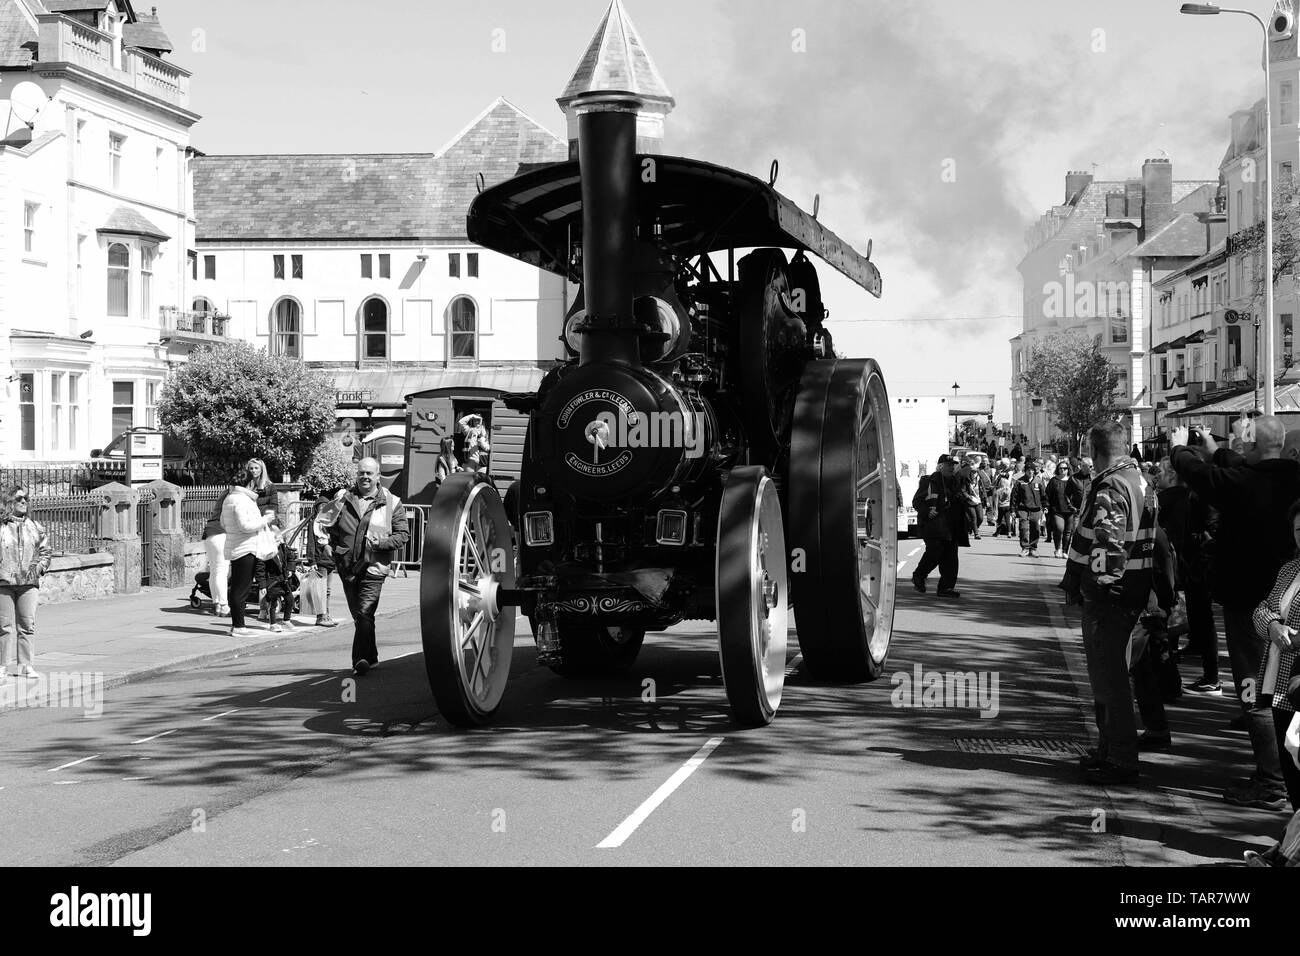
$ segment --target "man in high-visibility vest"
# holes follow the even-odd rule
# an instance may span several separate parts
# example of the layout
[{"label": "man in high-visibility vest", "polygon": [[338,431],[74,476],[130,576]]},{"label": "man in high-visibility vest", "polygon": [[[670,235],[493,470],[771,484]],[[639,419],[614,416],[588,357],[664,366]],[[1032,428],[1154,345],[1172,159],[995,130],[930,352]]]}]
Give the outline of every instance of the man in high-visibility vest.
[{"label": "man in high-visibility vest", "polygon": [[375,614],[384,580],[389,576],[391,564],[409,540],[408,522],[400,499],[379,485],[379,464],[373,457],[358,461],[355,482],[352,488],[336,497],[336,513],[327,530],[334,559],[355,626],[352,657],[354,675],[362,676],[378,662],[375,634]]},{"label": "man in high-visibility vest", "polygon": [[1089,437],[1097,470],[1070,544],[1066,573],[1060,585],[1074,603],[1082,602],[1083,641],[1099,734],[1099,745],[1079,762],[1088,779],[1098,784],[1121,785],[1137,783],[1139,775],[1139,745],[1132,690],[1129,679],[1132,631],[1152,592],[1155,536],[1154,488],[1147,485],[1135,460],[1125,453],[1125,429],[1114,421],[1092,427]]}]

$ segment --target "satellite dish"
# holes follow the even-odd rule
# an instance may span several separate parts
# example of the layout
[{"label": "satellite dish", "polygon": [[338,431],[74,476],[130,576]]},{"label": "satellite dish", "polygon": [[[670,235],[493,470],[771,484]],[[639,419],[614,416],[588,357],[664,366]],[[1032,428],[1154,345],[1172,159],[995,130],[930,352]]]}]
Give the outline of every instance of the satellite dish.
[{"label": "satellite dish", "polygon": [[15,86],[10,96],[10,107],[12,115],[29,128],[34,127],[36,119],[42,109],[48,102],[48,98],[38,85],[30,81],[22,81]]}]

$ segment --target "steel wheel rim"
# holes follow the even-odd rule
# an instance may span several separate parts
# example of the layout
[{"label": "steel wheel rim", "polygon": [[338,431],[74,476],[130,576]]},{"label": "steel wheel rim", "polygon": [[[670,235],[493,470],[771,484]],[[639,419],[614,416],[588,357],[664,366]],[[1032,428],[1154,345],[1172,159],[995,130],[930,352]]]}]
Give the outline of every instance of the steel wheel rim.
[{"label": "steel wheel rim", "polygon": [[770,479],[764,477],[760,483],[755,518],[752,523],[749,547],[751,593],[751,625],[755,670],[762,683],[762,690],[770,711],[775,712],[782,698],[788,638],[788,583],[783,529],[778,496]]},{"label": "steel wheel rim", "polygon": [[889,513],[888,503],[896,501],[892,455],[885,452],[893,447],[891,423],[887,414],[887,398],[880,376],[873,374],[868,377],[857,424],[857,455],[854,463],[856,544],[859,605],[870,635],[868,646],[872,659],[879,663],[888,651],[892,629],[892,594],[897,556],[897,527]]},{"label": "steel wheel rim", "polygon": [[482,492],[486,485],[474,485],[458,519],[453,539],[454,581],[450,634],[458,676],[468,704],[480,713],[490,712],[502,697],[508,677],[510,653],[500,645],[507,640],[513,649],[513,614],[501,610],[496,599],[503,572],[491,572],[493,552],[501,548],[509,555],[509,542],[498,541],[498,527],[487,507]]}]

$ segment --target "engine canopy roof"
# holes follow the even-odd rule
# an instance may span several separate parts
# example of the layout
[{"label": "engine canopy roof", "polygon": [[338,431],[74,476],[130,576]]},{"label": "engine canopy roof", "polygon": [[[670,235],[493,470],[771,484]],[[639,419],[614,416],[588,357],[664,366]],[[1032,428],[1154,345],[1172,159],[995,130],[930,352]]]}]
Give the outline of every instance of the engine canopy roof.
[{"label": "engine canopy roof", "polygon": [[[695,159],[649,154],[637,156],[637,170],[644,170],[646,160],[654,162],[654,180],[637,182],[636,199],[639,220],[659,219],[664,240],[675,256],[688,257],[730,248],[769,247],[807,249],[876,297],[881,295],[881,275],[873,263],[767,183],[748,174]],[[582,205],[579,161],[572,160],[536,168],[481,192],[472,203],[467,218],[468,239],[477,244],[565,276],[568,244],[582,241]]]}]

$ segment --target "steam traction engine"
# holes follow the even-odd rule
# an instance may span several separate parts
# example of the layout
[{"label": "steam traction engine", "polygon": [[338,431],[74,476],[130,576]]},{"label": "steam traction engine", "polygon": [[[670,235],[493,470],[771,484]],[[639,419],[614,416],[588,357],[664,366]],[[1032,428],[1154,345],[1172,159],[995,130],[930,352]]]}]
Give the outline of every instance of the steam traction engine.
[{"label": "steam traction engine", "polygon": [[[473,726],[489,720],[501,701],[510,671],[517,608],[529,617],[542,663],[569,677],[614,674],[631,666],[646,634],[686,619],[716,619],[725,690],[737,722],[760,725],[771,721],[782,695],[791,607],[806,668],[818,679],[863,682],[881,674],[890,640],[895,592],[897,495],[889,405],[877,363],[834,357],[811,252],[878,297],[881,279],[874,265],[772,188],[771,183],[697,160],[635,153],[636,98],[607,93],[579,109],[579,160],[545,166],[479,193],[468,214],[470,240],[582,283],[562,333],[569,360],[549,372],[535,393],[509,396],[506,404],[529,414],[528,437],[511,516],[490,482],[462,473],[444,482],[431,507],[422,557],[421,619],[428,674],[439,708],[455,724]],[[725,280],[707,254],[729,250]],[[734,249],[755,249],[735,264]]]}]

